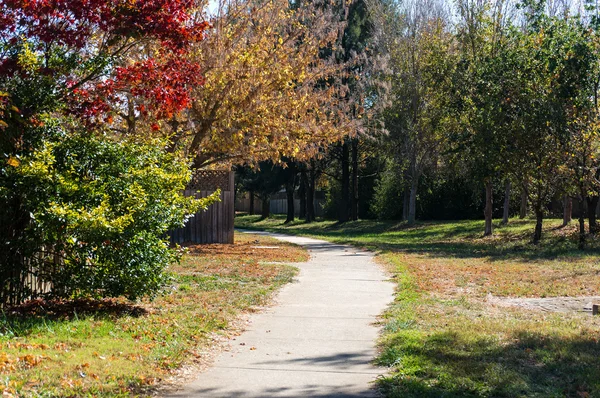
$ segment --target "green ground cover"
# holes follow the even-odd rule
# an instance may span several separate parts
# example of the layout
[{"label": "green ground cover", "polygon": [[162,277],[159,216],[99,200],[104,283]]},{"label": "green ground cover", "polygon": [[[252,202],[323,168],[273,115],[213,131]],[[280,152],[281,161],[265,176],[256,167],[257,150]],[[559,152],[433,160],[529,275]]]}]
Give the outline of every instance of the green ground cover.
[{"label": "green ground cover", "polygon": [[494,238],[482,238],[483,221],[469,221],[421,223],[411,228],[396,222],[360,221],[339,225],[333,222],[283,224],[283,219],[277,217],[261,221],[255,215],[236,218],[237,227],[260,229],[317,237],[340,243],[348,243],[376,251],[379,259],[390,271],[398,284],[396,299],[385,314],[378,364],[390,367],[390,373],[377,382],[387,397],[600,397],[600,318],[581,312],[557,313],[494,304],[489,298],[527,298],[600,295],[600,252],[598,242],[592,241],[588,250],[579,252],[575,227],[560,228],[560,220],[547,220],[541,245],[530,244],[534,223],[530,220],[511,220],[508,226],[497,228]]},{"label": "green ground cover", "polygon": [[[175,374],[181,366],[204,361],[215,333],[227,335],[239,314],[266,303],[272,292],[292,279],[297,270],[293,267],[269,262],[296,262],[308,259],[306,251],[300,247],[275,241],[269,238],[238,233],[235,245],[217,245],[189,246],[189,252],[180,264],[171,267],[173,280],[169,288],[155,300],[133,303],[121,300],[63,302],[37,302],[5,312],[0,312],[0,394],[4,397],[63,397],[102,396],[111,397],[147,395]],[[261,250],[260,245],[275,245],[280,249]]]}]

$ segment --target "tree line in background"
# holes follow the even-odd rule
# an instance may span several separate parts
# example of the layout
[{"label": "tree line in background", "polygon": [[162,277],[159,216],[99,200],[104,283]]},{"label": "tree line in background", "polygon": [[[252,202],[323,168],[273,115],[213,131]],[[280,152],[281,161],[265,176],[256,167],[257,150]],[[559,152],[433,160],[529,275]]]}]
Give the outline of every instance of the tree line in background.
[{"label": "tree line in background", "polygon": [[[347,53],[359,53],[363,48],[379,54],[385,65],[376,67],[366,64],[360,72],[366,80],[378,80],[387,90],[360,89],[369,122],[339,142],[322,148],[317,157],[305,163],[283,159],[283,165],[263,164],[259,171],[246,168],[240,171],[242,187],[249,191],[260,192],[258,173],[275,173],[288,193],[295,184],[300,184],[300,197],[314,192],[314,185],[307,191],[306,174],[310,172],[319,187],[327,191],[326,214],[342,222],[360,217],[399,218],[412,225],[417,217],[428,219],[478,218],[483,213],[485,220],[485,236],[493,233],[492,217],[502,217],[504,223],[517,211],[522,219],[530,212],[537,219],[532,241],[537,244],[541,239],[543,221],[553,200],[562,200],[565,223],[570,222],[573,198],[579,203],[579,245],[584,248],[587,233],[597,233],[596,212],[600,195],[598,92],[600,83],[600,21],[596,2],[525,0],[458,0],[454,2],[405,0],[369,2],[353,9],[357,16],[349,18],[344,36]],[[385,129],[372,128],[374,120],[381,121]],[[378,87],[371,81],[368,87]]]}]

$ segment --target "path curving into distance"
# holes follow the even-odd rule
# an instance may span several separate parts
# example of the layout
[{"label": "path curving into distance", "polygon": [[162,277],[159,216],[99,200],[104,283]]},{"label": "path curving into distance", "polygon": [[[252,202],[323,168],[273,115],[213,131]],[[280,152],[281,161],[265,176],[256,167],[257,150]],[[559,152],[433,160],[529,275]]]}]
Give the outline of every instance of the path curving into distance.
[{"label": "path curving into distance", "polygon": [[213,365],[172,397],[252,397],[378,397],[372,382],[386,370],[370,364],[376,355],[375,344],[379,331],[375,323],[377,318],[393,300],[394,285],[374,262],[372,253],[346,246],[308,238],[249,231],[254,234],[262,234],[303,246],[310,251],[311,258],[307,263],[294,264],[301,270],[296,281],[284,287],[275,299],[275,305],[258,314],[251,316],[248,329],[231,343],[231,350],[221,353]]}]

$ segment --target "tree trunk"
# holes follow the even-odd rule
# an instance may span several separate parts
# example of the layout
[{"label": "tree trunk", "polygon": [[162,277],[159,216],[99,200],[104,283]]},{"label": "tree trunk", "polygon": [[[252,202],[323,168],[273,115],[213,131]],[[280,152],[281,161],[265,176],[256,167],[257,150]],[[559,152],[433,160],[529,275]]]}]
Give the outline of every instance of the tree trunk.
[{"label": "tree trunk", "polygon": [[406,186],[403,193],[403,205],[402,220],[404,221],[408,220],[409,207],[410,195],[410,191]]},{"label": "tree trunk", "polygon": [[584,250],[586,241],[585,222],[585,213],[584,209],[586,201],[583,195],[580,195],[578,202],[579,202],[579,210],[580,208],[579,215],[579,239],[578,246],[580,250]]},{"label": "tree trunk", "polygon": [[309,173],[309,178],[307,186],[307,190],[306,215],[306,222],[313,222],[315,219],[315,207],[314,200],[315,194],[316,174],[314,168],[314,162]]},{"label": "tree trunk", "polygon": [[589,233],[594,236],[598,230],[598,226],[596,217],[596,213],[599,200],[600,200],[600,196],[594,195],[596,196],[588,197],[587,200],[588,206],[587,210],[589,227]]},{"label": "tree trunk", "polygon": [[536,224],[533,239],[533,244],[537,245],[540,242],[542,234],[543,216],[543,211],[540,205],[537,205],[536,208],[535,212],[536,218]]},{"label": "tree trunk", "polygon": [[350,171],[349,146],[347,142],[344,142],[342,146],[342,157],[341,162],[342,172],[341,191],[340,206],[338,220],[340,223],[345,222],[349,220],[350,188]]},{"label": "tree trunk", "polygon": [[493,215],[493,185],[490,178],[485,182],[485,190],[486,202],[484,211],[485,223],[485,227],[484,236],[491,236],[493,233],[492,217]]},{"label": "tree trunk", "polygon": [[507,225],[509,220],[510,204],[511,182],[507,178],[505,189],[505,194],[503,212],[503,218],[502,223],[503,225]]},{"label": "tree trunk", "polygon": [[284,169],[286,178],[285,185],[284,183],[286,193],[287,205],[287,214],[285,222],[286,224],[294,221],[295,217],[295,207],[294,196],[296,187],[296,183],[297,167],[295,162],[289,162],[288,167]]},{"label": "tree trunk", "polygon": [[418,176],[416,176],[411,180],[411,185],[409,197],[408,215],[407,222],[410,227],[415,224],[416,218],[416,198],[418,186]]},{"label": "tree trunk", "polygon": [[523,182],[523,184],[521,194],[521,201],[519,217],[520,219],[524,219],[527,215],[528,207],[528,191],[527,187],[526,182]]},{"label": "tree trunk", "polygon": [[286,224],[294,221],[295,216],[294,199],[294,195],[295,187],[293,182],[286,182],[285,187],[286,191],[287,203],[287,216],[285,222]]},{"label": "tree trunk", "polygon": [[351,219],[354,221],[358,220],[359,201],[358,184],[358,139],[356,138],[352,140],[352,190],[351,213]]},{"label": "tree trunk", "polygon": [[270,215],[270,197],[268,196],[263,196],[262,198],[261,196],[262,203],[261,218],[264,219],[268,218]]},{"label": "tree trunk", "polygon": [[568,225],[572,220],[572,208],[573,202],[572,198],[568,195],[564,195],[563,200],[563,222],[562,226],[564,227]]},{"label": "tree trunk", "polygon": [[304,169],[300,174],[300,183],[298,192],[300,199],[299,219],[306,219],[306,215],[307,199],[306,201],[308,178],[307,173]]},{"label": "tree trunk", "polygon": [[249,215],[254,215],[255,213],[255,198],[254,193],[253,191],[249,191]]}]

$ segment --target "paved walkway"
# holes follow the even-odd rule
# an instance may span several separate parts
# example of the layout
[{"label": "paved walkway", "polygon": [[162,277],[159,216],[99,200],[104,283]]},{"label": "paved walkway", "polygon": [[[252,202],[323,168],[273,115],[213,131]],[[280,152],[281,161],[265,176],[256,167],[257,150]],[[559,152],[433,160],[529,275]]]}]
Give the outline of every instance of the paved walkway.
[{"label": "paved walkway", "polygon": [[279,239],[305,246],[311,253],[311,261],[297,265],[301,270],[296,282],[284,287],[276,300],[276,305],[251,318],[249,329],[232,342],[232,349],[221,354],[214,365],[174,397],[377,397],[371,382],[386,370],[369,364],[376,354],[374,345],[380,331],[373,323],[392,300],[394,286],[372,260],[372,254],[349,247],[307,238],[269,234]]}]

